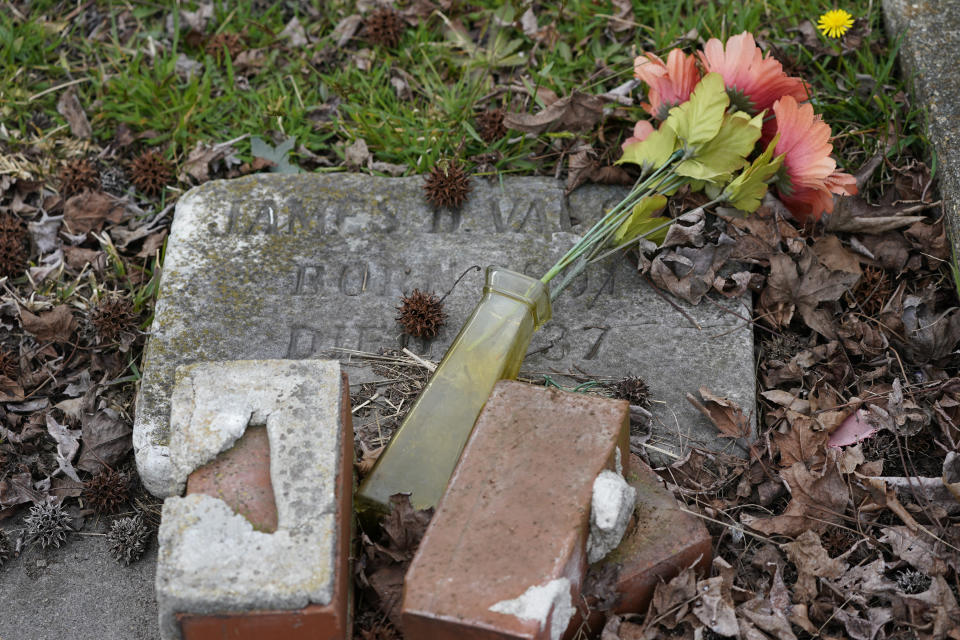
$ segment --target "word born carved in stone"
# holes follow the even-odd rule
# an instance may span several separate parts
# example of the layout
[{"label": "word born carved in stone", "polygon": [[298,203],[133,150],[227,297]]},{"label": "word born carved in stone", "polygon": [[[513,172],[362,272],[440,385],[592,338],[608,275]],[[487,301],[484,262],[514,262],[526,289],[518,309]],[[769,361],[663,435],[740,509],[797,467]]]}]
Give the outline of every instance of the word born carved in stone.
[{"label": "word born carved in stone", "polygon": [[409,269],[399,269],[374,261],[357,260],[344,264],[311,264],[299,265],[293,271],[290,279],[293,296],[305,296],[329,293],[352,297],[363,295],[385,296],[396,296],[404,291],[404,287],[409,275]]}]

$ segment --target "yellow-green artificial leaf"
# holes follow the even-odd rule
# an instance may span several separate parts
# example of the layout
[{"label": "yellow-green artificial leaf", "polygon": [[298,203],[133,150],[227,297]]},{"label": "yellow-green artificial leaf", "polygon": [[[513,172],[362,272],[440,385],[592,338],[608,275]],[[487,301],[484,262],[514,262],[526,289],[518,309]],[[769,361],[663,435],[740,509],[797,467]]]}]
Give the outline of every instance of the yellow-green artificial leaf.
[{"label": "yellow-green artificial leaf", "polygon": [[688,101],[670,109],[668,117],[663,123],[675,132],[678,139],[685,148],[694,149],[714,138],[723,124],[724,114],[729,104],[729,98],[725,89],[723,78],[719,73],[710,73],[703,77],[694,89]]},{"label": "yellow-green artificial leaf", "polygon": [[[613,246],[618,246],[630,241],[647,232],[667,222],[671,218],[663,217],[650,217],[655,213],[664,208],[667,203],[666,197],[659,195],[651,195],[640,201],[634,208],[631,214],[616,231],[611,241]],[[668,229],[665,227],[646,237],[659,245],[665,239]]]},{"label": "yellow-green artificial leaf", "polygon": [[645,174],[652,170],[658,169],[666,163],[676,148],[676,136],[673,130],[667,127],[662,126],[657,130],[652,132],[642,141],[627,145],[622,156],[615,164],[628,163],[633,163],[641,166],[641,170]]},{"label": "yellow-green artificial leaf", "polygon": [[726,116],[717,134],[698,149],[693,156],[677,164],[676,174],[699,180],[705,180],[721,184],[727,182],[734,171],[742,167],[746,162],[745,158],[752,152],[756,142],[760,137],[762,126],[762,113],[751,119],[748,114],[738,111]]},{"label": "yellow-green artificial leaf", "polygon": [[777,173],[781,166],[784,158],[784,153],[771,160],[779,137],[779,132],[768,145],[764,152],[727,185],[723,193],[724,200],[737,209],[748,212],[754,212],[760,205],[761,201],[767,190],[767,182]]}]

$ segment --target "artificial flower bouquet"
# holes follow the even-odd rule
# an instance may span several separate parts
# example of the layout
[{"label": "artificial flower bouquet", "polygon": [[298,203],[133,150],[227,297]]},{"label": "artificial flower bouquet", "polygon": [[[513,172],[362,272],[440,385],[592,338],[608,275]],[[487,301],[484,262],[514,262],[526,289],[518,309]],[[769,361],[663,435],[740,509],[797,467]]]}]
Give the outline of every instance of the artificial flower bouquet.
[{"label": "artificial flower bouquet", "polygon": [[770,186],[798,221],[816,220],[833,210],[833,194],[856,194],[855,178],[838,170],[832,157],[831,132],[809,103],[809,87],[799,78],[787,76],[778,60],[764,55],[749,32],[730,37],[725,44],[713,38],[694,56],[675,48],[668,53],[666,62],[651,52],[635,58],[634,75],[649,87],[648,102],[641,104],[652,119],[637,122],[632,136],[624,142],[621,162],[640,166],[641,176],[625,199],[607,213],[541,279],[545,284],[561,273],[565,275],[551,293],[553,299],[589,264],[634,244],[644,237],[660,240],[674,219],[655,216],[666,207],[667,198],[684,187],[705,193],[710,200],[700,208],[716,206],[719,212],[748,214],[756,210]]},{"label": "artificial flower bouquet", "polygon": [[[854,177],[836,171],[836,162],[831,159],[830,128],[815,115],[803,80],[786,76],[779,62],[763,55],[749,32],[729,38],[725,46],[713,38],[696,57],[673,49],[665,62],[649,52],[635,62],[635,75],[649,86],[648,101],[643,106],[653,119],[637,122],[633,137],[625,142],[621,162],[639,165],[641,176],[625,199],[607,213],[540,279],[495,268],[488,269],[484,296],[458,334],[435,372],[357,493],[358,508],[364,513],[387,512],[391,495],[408,492],[411,502],[417,509],[436,506],[486,399],[498,380],[516,377],[534,331],[551,318],[551,301],[591,263],[660,233],[662,238],[673,219],[656,215],[682,187],[704,192],[710,201],[701,208],[717,205],[725,212],[755,212],[770,186],[799,220],[815,219],[833,208],[833,193],[856,193]],[[548,292],[547,283],[562,273],[559,284]]]}]

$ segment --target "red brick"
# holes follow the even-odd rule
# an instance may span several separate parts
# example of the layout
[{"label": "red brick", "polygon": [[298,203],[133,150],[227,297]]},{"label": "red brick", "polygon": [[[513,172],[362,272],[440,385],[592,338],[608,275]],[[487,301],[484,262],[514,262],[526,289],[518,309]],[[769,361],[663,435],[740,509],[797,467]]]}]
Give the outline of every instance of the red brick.
[{"label": "red brick", "polygon": [[620,565],[617,590],[621,597],[614,610],[616,613],[645,612],[657,582],[670,580],[684,569],[694,565],[702,572],[708,571],[712,561],[712,538],[700,518],[681,510],[681,506],[655,473],[639,457],[631,456],[630,470],[625,474],[628,481],[636,490],[636,525],[627,532],[621,545],[600,563],[616,563]]},{"label": "red brick", "polygon": [[[340,472],[336,487],[337,507],[338,535],[333,597],[328,605],[311,605],[295,610],[263,610],[204,615],[192,614],[177,614],[183,640],[342,640],[351,636],[352,620],[352,587],[350,566],[353,512],[353,448],[351,408],[347,375],[342,373],[341,423],[342,427]],[[197,469],[193,485],[195,491],[234,501],[228,503],[236,509],[237,502],[255,514],[263,514],[272,504],[276,528],[276,510],[269,473],[269,443],[265,437],[254,436],[241,446],[239,455],[218,458],[221,467],[216,471]],[[224,466],[223,459],[233,461],[239,468]],[[242,483],[255,483],[255,488]],[[191,485],[188,478],[188,494]]]},{"label": "red brick", "polygon": [[616,469],[618,449],[623,463],[628,463],[629,414],[626,402],[562,392],[512,381],[498,382],[481,414],[406,577],[401,623],[407,640],[550,639],[551,617],[544,623],[489,610],[498,603],[518,598],[530,589],[564,578],[569,580],[571,601],[575,607],[586,566],[585,542],[588,534],[593,481],[603,469]]},{"label": "red brick", "polygon": [[278,518],[270,472],[270,450],[266,426],[249,426],[232,448],[222,453],[213,461],[199,468],[188,476],[186,494],[201,493],[223,500],[237,513],[248,519],[257,530],[271,533],[276,531]]},{"label": "red brick", "polygon": [[[688,567],[694,566],[701,575],[707,573],[712,561],[712,540],[702,520],[682,510],[680,505],[660,479],[639,457],[631,455],[630,468],[625,474],[627,481],[637,491],[634,518],[620,545],[591,569],[603,571],[604,565],[613,565],[617,569],[616,590],[618,598],[612,609],[613,614],[645,613],[657,583],[668,581]],[[604,623],[605,614],[591,607],[591,616],[585,628],[589,637],[597,637]],[[578,614],[575,622],[579,625],[581,619]]]}]

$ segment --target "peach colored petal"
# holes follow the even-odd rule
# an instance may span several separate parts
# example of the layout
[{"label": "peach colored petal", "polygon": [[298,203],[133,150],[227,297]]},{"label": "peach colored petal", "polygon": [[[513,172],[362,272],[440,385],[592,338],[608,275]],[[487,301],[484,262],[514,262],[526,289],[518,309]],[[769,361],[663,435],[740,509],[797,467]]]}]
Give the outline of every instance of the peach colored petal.
[{"label": "peach colored petal", "polygon": [[855,177],[849,174],[836,171],[825,179],[825,183],[828,190],[833,193],[843,195],[856,195],[858,191]]},{"label": "peach colored petal", "polygon": [[788,195],[779,194],[781,200],[799,222],[804,223],[808,220],[819,220],[824,213],[829,213],[833,212],[834,200],[833,195],[824,188],[801,188]]},{"label": "peach colored petal", "polygon": [[725,46],[717,39],[710,39],[698,55],[707,73],[716,71],[722,75],[727,89],[742,94],[749,99],[752,104],[750,111],[754,114],[769,108],[781,97],[790,96],[799,101],[808,99],[808,89],[801,78],[786,76],[781,65],[775,58],[769,57],[764,58],[763,53],[756,45],[752,34],[746,32],[729,38]]},{"label": "peach colored petal", "polygon": [[685,54],[678,49],[670,50],[666,64],[654,53],[645,53],[634,60],[634,75],[649,86],[648,96],[649,102],[641,105],[646,111],[656,118],[665,119],[668,109],[687,100],[700,78],[694,56]]},{"label": "peach colored petal", "polygon": [[635,125],[633,135],[625,140],[622,144],[622,148],[625,150],[627,146],[634,143],[641,142],[647,138],[654,130],[654,128],[650,122],[645,120],[640,120]]},{"label": "peach colored petal", "polygon": [[791,96],[785,96],[773,105],[777,128],[781,136],[775,149],[775,155],[785,154],[784,167],[793,189],[814,188],[822,188],[827,177],[833,173],[837,165],[830,155],[832,148],[830,141],[830,127],[814,114],[812,105],[808,104],[799,105]]}]

